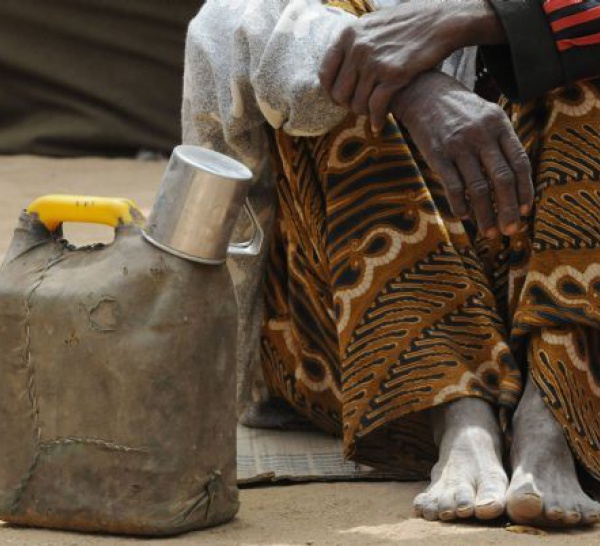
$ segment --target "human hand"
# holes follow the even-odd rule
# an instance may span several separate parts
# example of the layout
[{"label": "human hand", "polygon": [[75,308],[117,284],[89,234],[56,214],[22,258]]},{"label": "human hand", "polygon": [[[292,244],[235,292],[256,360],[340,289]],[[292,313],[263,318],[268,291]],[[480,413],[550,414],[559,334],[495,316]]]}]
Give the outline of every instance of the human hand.
[{"label": "human hand", "polygon": [[439,72],[431,72],[422,75],[408,88],[399,92],[391,102],[391,112],[403,125],[428,164],[439,176],[444,187],[453,213],[462,219],[472,215],[481,233],[491,239],[500,233],[513,236],[519,229],[520,216],[530,213],[533,202],[534,191],[529,160],[507,117],[500,107],[477,96],[454,79]]},{"label": "human hand", "polygon": [[392,97],[421,73],[433,69],[455,50],[470,45],[489,43],[499,43],[505,40],[504,30],[495,13],[485,0],[422,0],[408,2],[365,15],[343,31],[338,40],[327,52],[321,65],[320,76],[322,86],[335,103],[346,107],[356,114],[370,115],[373,130],[378,131],[383,127]]}]

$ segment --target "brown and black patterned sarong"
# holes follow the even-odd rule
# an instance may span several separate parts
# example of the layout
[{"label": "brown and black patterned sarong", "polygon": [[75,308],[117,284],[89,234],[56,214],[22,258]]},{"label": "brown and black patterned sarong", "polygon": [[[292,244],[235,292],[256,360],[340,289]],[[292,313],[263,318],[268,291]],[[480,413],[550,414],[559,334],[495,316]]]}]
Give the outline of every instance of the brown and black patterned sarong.
[{"label": "brown and black patterned sarong", "polygon": [[372,135],[365,117],[350,117],[332,133],[318,138],[293,138],[280,131],[272,136],[273,154],[277,174],[278,214],[266,281],[267,302],[262,345],[262,364],[270,391],[323,430],[343,435],[346,456],[358,462],[386,469],[400,468],[425,478],[436,458],[428,414],[430,408],[464,397],[479,397],[504,410],[514,409],[520,397],[523,371],[529,361],[530,372],[556,418],[560,421],[578,458],[596,477],[600,477],[600,367],[598,363],[600,304],[600,85],[587,82],[510,112],[534,163],[537,193],[535,213],[519,235],[490,242],[476,237],[472,228],[451,215],[440,181],[427,167],[401,127],[390,120],[381,136]]}]

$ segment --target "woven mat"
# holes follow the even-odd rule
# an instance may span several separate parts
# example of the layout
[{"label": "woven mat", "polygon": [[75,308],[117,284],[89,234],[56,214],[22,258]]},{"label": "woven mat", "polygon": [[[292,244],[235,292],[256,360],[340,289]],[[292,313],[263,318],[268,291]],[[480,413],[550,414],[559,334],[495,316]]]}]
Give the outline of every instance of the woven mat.
[{"label": "woven mat", "polygon": [[238,424],[237,438],[238,450],[238,484],[243,485],[291,481],[296,482],[323,481],[384,480],[412,481],[419,478],[409,473],[400,473],[380,472],[369,467],[344,460],[342,452],[342,439],[332,437],[318,431],[289,431],[249,428]]}]

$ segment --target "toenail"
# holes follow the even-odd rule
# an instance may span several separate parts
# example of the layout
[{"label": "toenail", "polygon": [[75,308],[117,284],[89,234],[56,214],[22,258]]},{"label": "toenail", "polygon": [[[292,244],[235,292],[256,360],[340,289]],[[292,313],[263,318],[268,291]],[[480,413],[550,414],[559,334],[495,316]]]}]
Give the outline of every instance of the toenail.
[{"label": "toenail", "polygon": [[457,507],[456,512],[459,517],[470,517],[474,512],[474,506],[470,505],[464,505],[466,506],[461,506]]},{"label": "toenail", "polygon": [[577,512],[567,512],[564,517],[563,521],[571,523],[575,523],[581,520],[581,514]]},{"label": "toenail", "polygon": [[548,503],[545,507],[545,513],[547,517],[554,519],[558,519],[564,517],[564,511],[560,505],[552,503],[552,504]]}]

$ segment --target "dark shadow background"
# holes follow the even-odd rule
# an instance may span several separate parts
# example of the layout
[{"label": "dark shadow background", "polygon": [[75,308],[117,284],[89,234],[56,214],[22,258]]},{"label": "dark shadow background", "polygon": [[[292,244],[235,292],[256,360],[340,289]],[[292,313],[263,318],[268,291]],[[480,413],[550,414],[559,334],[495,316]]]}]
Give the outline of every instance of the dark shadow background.
[{"label": "dark shadow background", "polygon": [[79,155],[135,155],[140,149],[167,152],[180,141],[180,113],[185,35],[188,23],[198,11],[204,0],[0,0],[0,154],[26,153],[58,156]]}]

